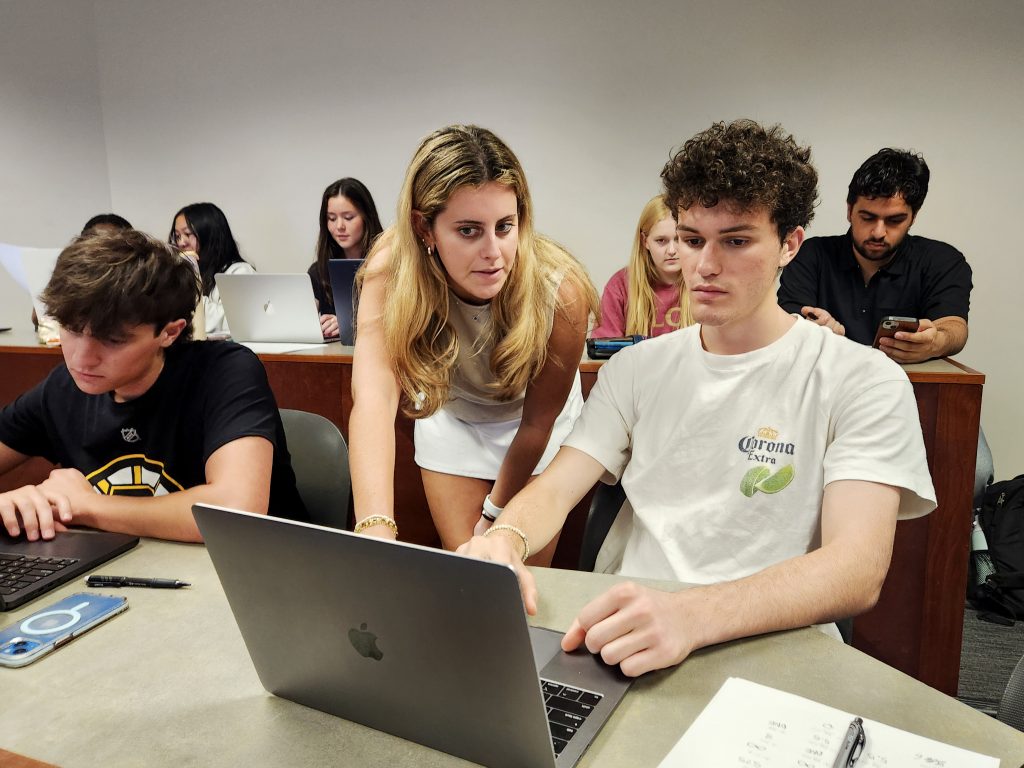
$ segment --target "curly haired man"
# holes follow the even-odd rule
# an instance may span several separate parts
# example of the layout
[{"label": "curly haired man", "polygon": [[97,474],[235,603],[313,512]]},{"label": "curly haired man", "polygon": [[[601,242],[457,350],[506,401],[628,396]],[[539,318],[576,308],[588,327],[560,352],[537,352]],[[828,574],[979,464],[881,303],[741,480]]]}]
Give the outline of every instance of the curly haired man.
[{"label": "curly haired man", "polygon": [[583,607],[561,644],[568,651],[582,644],[630,676],[677,664],[698,648],[745,636],[815,624],[836,635],[833,621],[868,610],[876,602],[888,567],[897,517],[919,517],[935,507],[912,387],[901,368],[886,357],[785,312],[776,302],[775,279],[800,249],[816,198],[817,174],[805,149],[778,126],[769,128],[744,120],[713,125],[687,142],[662,171],[668,203],[676,213],[684,275],[697,325],[624,349],[603,367],[575,428],[548,469],[508,504],[489,535],[472,539],[461,551],[516,566],[528,612],[536,610],[538,595],[531,575],[519,562],[526,545],[541,546],[559,530],[567,514],[597,480],[622,483],[633,517],[619,513],[620,550],[610,569],[625,576],[675,580],[697,586],[671,593],[623,581]]}]

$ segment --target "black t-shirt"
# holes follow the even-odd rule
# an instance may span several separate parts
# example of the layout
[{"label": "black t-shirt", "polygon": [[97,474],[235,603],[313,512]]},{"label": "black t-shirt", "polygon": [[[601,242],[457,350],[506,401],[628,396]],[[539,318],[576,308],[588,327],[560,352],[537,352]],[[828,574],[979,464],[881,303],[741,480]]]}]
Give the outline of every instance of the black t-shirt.
[{"label": "black t-shirt", "polygon": [[78,389],[64,364],[55,368],[45,380],[0,411],[0,441],[16,451],[81,471],[99,492],[110,495],[155,496],[189,488],[206,483],[205,462],[220,447],[243,436],[263,436],[274,444],[269,511],[276,516],[306,521],[308,517],[297,490],[278,409],[261,362],[251,351],[233,342],[178,342],[166,350],[164,367],[154,385],[139,398],[123,403],[115,402],[112,393],[91,396]]},{"label": "black t-shirt", "polygon": [[321,315],[327,314],[332,315],[336,314],[333,298],[329,291],[325,292],[319,276],[315,261],[307,271],[311,279],[314,295],[318,303],[318,310]]},{"label": "black t-shirt", "polygon": [[880,318],[891,315],[933,319],[955,315],[967,321],[972,287],[972,271],[962,253],[946,243],[910,235],[905,238],[892,261],[877,272],[866,286],[858,263],[854,255],[851,236],[848,231],[845,235],[811,238],[804,242],[795,259],[782,270],[777,302],[788,312],[799,313],[803,305],[824,308],[846,327],[846,337],[863,344],[872,344]]}]

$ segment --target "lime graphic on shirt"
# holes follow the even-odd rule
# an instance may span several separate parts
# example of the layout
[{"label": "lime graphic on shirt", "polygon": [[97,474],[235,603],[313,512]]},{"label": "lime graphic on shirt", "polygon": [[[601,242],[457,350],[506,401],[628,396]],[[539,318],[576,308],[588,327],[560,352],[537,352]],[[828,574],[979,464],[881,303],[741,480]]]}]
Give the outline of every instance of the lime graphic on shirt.
[{"label": "lime graphic on shirt", "polygon": [[783,467],[769,477],[763,479],[755,483],[756,489],[769,494],[777,493],[789,485],[793,479],[795,472],[793,465],[791,464]]},{"label": "lime graphic on shirt", "polygon": [[743,494],[748,497],[752,497],[757,489],[757,484],[768,477],[772,473],[768,466],[758,465],[747,471],[741,481],[740,489]]}]

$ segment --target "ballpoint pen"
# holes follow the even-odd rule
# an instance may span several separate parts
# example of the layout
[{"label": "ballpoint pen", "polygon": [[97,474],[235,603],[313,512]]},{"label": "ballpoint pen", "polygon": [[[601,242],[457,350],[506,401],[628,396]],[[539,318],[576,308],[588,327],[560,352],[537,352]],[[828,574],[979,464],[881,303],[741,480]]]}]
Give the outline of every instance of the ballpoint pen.
[{"label": "ballpoint pen", "polygon": [[862,753],[866,740],[862,718],[856,716],[851,723],[843,739],[840,750],[831,768],[852,768]]},{"label": "ballpoint pen", "polygon": [[174,589],[190,586],[190,583],[174,579],[169,579],[134,577],[93,575],[88,577],[86,582],[88,587],[138,587]]}]

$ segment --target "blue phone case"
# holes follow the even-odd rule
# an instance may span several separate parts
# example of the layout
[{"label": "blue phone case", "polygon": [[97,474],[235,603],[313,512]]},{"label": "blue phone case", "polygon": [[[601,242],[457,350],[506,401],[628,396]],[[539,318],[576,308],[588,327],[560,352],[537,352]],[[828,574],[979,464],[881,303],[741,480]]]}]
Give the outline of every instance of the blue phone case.
[{"label": "blue phone case", "polygon": [[11,667],[25,666],[68,642],[89,629],[127,609],[127,598],[85,593],[77,593],[45,608],[0,631],[0,665]]}]

